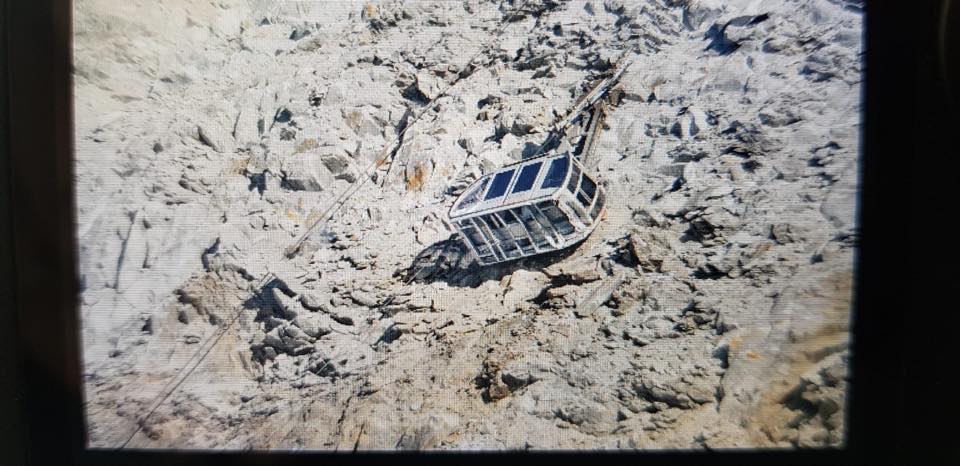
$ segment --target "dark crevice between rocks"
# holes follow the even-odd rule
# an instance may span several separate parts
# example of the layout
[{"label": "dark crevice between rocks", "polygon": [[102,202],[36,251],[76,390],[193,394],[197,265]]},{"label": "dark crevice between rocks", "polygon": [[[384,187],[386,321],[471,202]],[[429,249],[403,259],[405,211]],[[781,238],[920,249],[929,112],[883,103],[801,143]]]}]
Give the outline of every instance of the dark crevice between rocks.
[{"label": "dark crevice between rocks", "polygon": [[710,42],[704,51],[712,50],[719,55],[728,55],[737,50],[741,45],[728,39],[724,33],[727,25],[721,26],[714,24],[710,28],[704,35],[704,40],[709,40]]},{"label": "dark crevice between rocks", "polygon": [[504,124],[500,124],[495,127],[494,134],[484,139],[484,142],[491,142],[489,141],[500,143],[505,136],[511,132]]},{"label": "dark crevice between rocks", "polygon": [[757,160],[749,159],[741,164],[741,166],[746,172],[750,173],[754,173],[757,169],[763,165]]},{"label": "dark crevice between rocks", "polygon": [[813,82],[821,82],[829,80],[836,77],[837,75],[831,72],[827,72],[814,69],[808,66],[804,66],[800,71],[799,74],[803,76],[809,77]]},{"label": "dark crevice between rocks", "polygon": [[251,174],[248,176],[250,183],[248,187],[248,191],[257,190],[258,194],[262,195],[266,189],[266,171],[262,171],[264,172]]},{"label": "dark crevice between rocks", "polygon": [[148,335],[152,335],[153,333],[153,324],[152,317],[147,317],[144,321],[143,325],[141,327],[141,332]]},{"label": "dark crevice between rocks", "polygon": [[716,412],[720,412],[721,403],[725,396],[725,392],[722,383],[718,383],[717,387],[716,385],[714,396],[716,400],[715,406]]},{"label": "dark crevice between rocks", "polygon": [[734,145],[726,148],[721,154],[728,154],[737,156],[742,158],[747,159],[754,155],[754,151],[747,147],[742,146],[738,145]]},{"label": "dark crevice between rocks", "polygon": [[423,106],[428,104],[430,100],[422,93],[415,82],[410,84],[406,87],[401,90],[401,96],[406,99],[418,105],[419,106]]},{"label": "dark crevice between rocks", "polygon": [[286,173],[283,173],[283,176],[281,177],[280,184],[281,189],[289,191],[300,191],[305,190],[303,186],[292,181],[288,178]]},{"label": "dark crevice between rocks", "polygon": [[299,28],[295,28],[291,33],[287,40],[298,41],[310,35],[311,31],[309,29]]},{"label": "dark crevice between rocks", "polygon": [[398,327],[396,323],[389,326],[374,343],[373,346],[375,347],[382,343],[389,345],[401,337],[403,333]]},{"label": "dark crevice between rocks", "polygon": [[[703,217],[696,217],[686,221],[689,221],[689,227],[680,238],[680,242],[688,242],[692,241],[701,243],[709,239],[715,238],[718,235],[717,230],[718,228],[702,218]],[[671,216],[667,216],[667,218],[671,218]]]},{"label": "dark crevice between rocks", "polygon": [[748,25],[753,25],[758,24],[768,19],[769,19],[769,14],[764,13],[756,16],[751,19],[748,23]]},{"label": "dark crevice between rocks", "polygon": [[727,273],[719,270],[715,268],[712,264],[708,264],[705,266],[699,268],[692,273],[693,278],[704,280],[715,280],[726,277]]},{"label": "dark crevice between rocks", "polygon": [[484,108],[484,107],[492,104],[501,102],[501,98],[497,96],[492,95],[488,95],[488,96],[477,101],[477,108],[480,109]]},{"label": "dark crevice between rocks", "polygon": [[210,256],[217,255],[219,251],[219,247],[221,243],[221,238],[218,236],[213,244],[209,247],[205,249],[201,255],[201,262],[204,269],[210,271]]},{"label": "dark crevice between rocks", "polygon": [[292,113],[288,109],[284,108],[279,108],[274,117],[274,121],[280,123],[285,123],[291,121]]},{"label": "dark crevice between rocks", "polygon": [[539,153],[541,153],[540,149],[541,145],[529,142],[526,142],[522,150],[521,154],[521,158],[525,160],[533,157]]},{"label": "dark crevice between rocks", "polygon": [[112,288],[119,291],[119,284],[123,263],[126,256],[128,243],[134,226],[137,213],[134,211],[127,214],[130,220],[130,224],[124,237],[121,237],[121,248],[120,253],[118,256],[115,272],[114,281]]},{"label": "dark crevice between rocks", "polygon": [[800,412],[805,418],[810,419],[817,415],[819,409],[817,405],[804,398],[803,395],[807,384],[803,382],[799,384],[792,390],[781,400],[781,404],[790,410]]},{"label": "dark crevice between rocks", "polygon": [[329,314],[332,320],[340,324],[348,326],[353,326],[354,322],[352,318],[347,316],[343,316],[338,314]]},{"label": "dark crevice between rocks", "polygon": [[272,279],[252,296],[243,302],[243,308],[249,310],[256,310],[257,314],[254,319],[255,322],[267,321],[270,317],[284,318],[282,306],[274,299],[273,289],[278,289],[287,296],[293,298],[296,294],[285,283],[278,279]]},{"label": "dark crevice between rocks", "polygon": [[720,367],[726,370],[729,366],[729,345],[725,344],[719,346],[712,352],[712,356],[720,361]]},{"label": "dark crevice between rocks", "polygon": [[640,263],[640,258],[634,248],[630,240],[630,235],[626,235],[615,241],[617,248],[610,253],[607,258],[614,263],[633,269],[637,267]]},{"label": "dark crevice between rocks", "polygon": [[685,184],[685,180],[683,176],[680,176],[676,178],[671,186],[667,191],[670,192],[675,192],[679,190]]}]

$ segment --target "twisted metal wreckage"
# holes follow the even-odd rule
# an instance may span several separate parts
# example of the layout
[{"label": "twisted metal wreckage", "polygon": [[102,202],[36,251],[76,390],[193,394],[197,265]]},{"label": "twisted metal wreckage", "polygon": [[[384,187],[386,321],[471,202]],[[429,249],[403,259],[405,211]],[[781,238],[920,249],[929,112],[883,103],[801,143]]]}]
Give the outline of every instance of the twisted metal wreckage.
[{"label": "twisted metal wreckage", "polygon": [[[448,214],[449,219],[482,265],[489,265],[559,250],[578,244],[590,235],[604,217],[606,199],[604,189],[598,183],[587,162],[595,146],[595,142],[605,117],[605,103],[601,99],[609,94],[629,66],[629,62],[616,66],[612,73],[579,99],[565,118],[556,124],[547,139],[532,157],[503,167],[478,179],[465,190],[453,205]],[[567,127],[579,119],[586,130],[576,150],[558,151],[555,143],[564,134]]]}]

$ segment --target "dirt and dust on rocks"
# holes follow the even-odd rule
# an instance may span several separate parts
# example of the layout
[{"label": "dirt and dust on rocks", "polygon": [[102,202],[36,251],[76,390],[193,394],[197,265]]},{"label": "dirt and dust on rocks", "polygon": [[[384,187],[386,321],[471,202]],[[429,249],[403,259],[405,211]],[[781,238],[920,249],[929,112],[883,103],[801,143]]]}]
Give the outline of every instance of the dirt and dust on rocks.
[{"label": "dirt and dust on rocks", "polygon": [[[74,5],[77,231],[80,258],[82,339],[89,446],[98,447],[209,449],[675,449],[843,446],[853,264],[861,102],[863,2],[843,0],[756,1],[359,1],[302,2],[167,0],[139,3],[81,0]],[[445,222],[449,207],[471,182],[505,164],[534,154],[553,125],[623,55],[629,60],[590,159],[608,196],[606,218],[585,242],[554,255],[481,268]],[[192,361],[198,366],[148,417],[154,402]],[[324,215],[350,189],[354,193],[326,219]],[[283,252],[304,234],[295,255]],[[195,358],[216,337],[208,357]]]}]

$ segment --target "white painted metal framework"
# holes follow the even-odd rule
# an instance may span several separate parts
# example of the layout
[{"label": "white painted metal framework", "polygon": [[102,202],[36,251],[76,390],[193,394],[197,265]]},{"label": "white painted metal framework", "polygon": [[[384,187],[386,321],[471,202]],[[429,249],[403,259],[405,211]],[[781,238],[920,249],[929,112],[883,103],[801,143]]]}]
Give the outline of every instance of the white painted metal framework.
[{"label": "white painted metal framework", "polygon": [[479,179],[464,191],[450,210],[449,217],[481,264],[494,264],[562,249],[584,240],[597,226],[603,214],[605,198],[604,190],[585,172],[581,162],[567,152],[561,155],[543,156],[508,165]]}]

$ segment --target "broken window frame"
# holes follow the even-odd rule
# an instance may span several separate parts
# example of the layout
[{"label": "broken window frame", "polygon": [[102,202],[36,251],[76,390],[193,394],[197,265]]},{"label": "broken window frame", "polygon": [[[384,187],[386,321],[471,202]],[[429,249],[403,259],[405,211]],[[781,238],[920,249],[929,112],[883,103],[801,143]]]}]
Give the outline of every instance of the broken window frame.
[{"label": "broken window frame", "polygon": [[506,258],[499,246],[494,239],[492,233],[486,229],[485,222],[482,222],[477,216],[470,219],[476,226],[490,247],[494,257],[499,261],[504,261]]},{"label": "broken window frame", "polygon": [[[555,236],[551,236],[552,231],[548,230],[537,218],[530,205],[521,205],[512,209],[517,209],[518,213],[517,217],[527,233],[534,241],[534,243],[538,250],[542,249],[547,250],[545,246],[556,248],[558,243]],[[530,229],[533,224],[539,229],[539,232],[535,232]],[[542,243],[547,243],[542,247],[541,241],[537,241],[538,238],[542,238]],[[527,219],[532,222],[529,224]]]},{"label": "broken window frame", "polygon": [[495,213],[488,213],[478,217],[486,224],[493,236],[497,241],[504,256],[508,259],[512,259],[517,258],[521,255],[520,250],[512,233],[507,228],[506,223]]},{"label": "broken window frame", "polygon": [[574,163],[571,168],[569,176],[566,180],[565,186],[566,190],[575,195],[583,174],[583,170],[577,165],[579,164]]},{"label": "broken window frame", "polygon": [[[523,240],[527,241],[533,251],[525,254],[537,253],[539,252],[534,239],[523,223],[512,210],[512,208],[508,208],[494,213],[504,224],[504,228],[513,238],[515,243],[523,249],[520,245],[520,241]],[[517,234],[516,228],[511,225],[518,225],[523,233],[522,236]],[[507,218],[508,216],[514,220],[511,223]]]},{"label": "broken window frame", "polygon": [[570,199],[568,197],[564,197],[563,205],[567,208],[564,210],[568,210],[572,212],[571,218],[579,222],[583,228],[588,228],[592,222],[588,216],[588,212],[581,206],[577,202]]},{"label": "broken window frame", "polygon": [[[561,209],[559,204],[556,199],[541,201],[536,203],[536,207],[544,214],[556,231],[566,239],[574,235],[579,230],[571,223],[569,216]],[[560,215],[554,218],[549,214],[554,210]],[[569,231],[565,233],[568,229],[569,226]]]},{"label": "broken window frame", "polygon": [[482,202],[487,188],[489,186],[490,176],[483,176],[474,183],[481,183],[467,194],[454,206],[454,211],[459,211]]},{"label": "broken window frame", "polygon": [[598,221],[605,202],[605,196],[601,188],[597,190],[596,198],[593,203],[589,212],[591,218],[594,223]]}]

